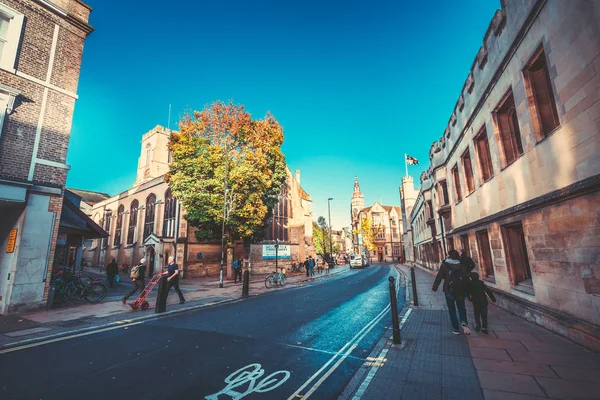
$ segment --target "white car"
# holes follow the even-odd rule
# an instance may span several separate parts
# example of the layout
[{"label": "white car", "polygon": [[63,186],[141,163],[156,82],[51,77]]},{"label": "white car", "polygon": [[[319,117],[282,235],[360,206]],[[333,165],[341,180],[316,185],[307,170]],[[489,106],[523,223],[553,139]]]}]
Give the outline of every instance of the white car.
[{"label": "white car", "polygon": [[352,254],[354,255],[350,255],[350,267],[351,269],[356,268],[361,268],[365,267],[369,265],[368,258],[363,255],[358,255]]}]

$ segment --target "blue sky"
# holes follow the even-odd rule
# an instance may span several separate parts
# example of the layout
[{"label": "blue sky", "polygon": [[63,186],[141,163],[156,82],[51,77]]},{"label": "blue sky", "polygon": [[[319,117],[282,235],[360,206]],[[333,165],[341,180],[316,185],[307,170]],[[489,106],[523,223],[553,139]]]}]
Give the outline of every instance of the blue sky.
[{"label": "blue sky", "polygon": [[280,1],[196,1],[87,0],[94,9],[89,20],[96,30],[86,40],[68,157],[70,169],[66,186],[116,194],[131,187],[135,179],[141,135],[158,124],[167,125],[168,105],[172,104],[172,128],[185,110],[198,109],[218,99],[245,105],[255,118],[262,118],[269,109],[284,127],[285,140],[282,148],[291,170],[301,169],[301,185],[313,198],[313,216],[327,215],[327,197],[333,197],[331,213],[334,230],[348,225],[354,176],[358,176],[367,206],[378,200],[387,205],[400,205],[398,187],[404,174],[404,152],[419,159],[420,165],[409,168],[417,183],[420,173],[427,168],[429,146],[442,135],[494,11],[501,6],[499,0],[361,1]]}]

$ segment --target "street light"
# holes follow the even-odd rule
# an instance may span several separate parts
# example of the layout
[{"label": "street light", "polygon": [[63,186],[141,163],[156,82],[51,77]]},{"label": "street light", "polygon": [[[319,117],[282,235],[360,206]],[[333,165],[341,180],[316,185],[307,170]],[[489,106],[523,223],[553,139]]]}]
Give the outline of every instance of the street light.
[{"label": "street light", "polygon": [[330,258],[332,258],[332,229],[331,222],[330,205],[330,201],[334,199],[332,198],[328,198],[328,209],[329,221],[329,225],[330,247]]}]

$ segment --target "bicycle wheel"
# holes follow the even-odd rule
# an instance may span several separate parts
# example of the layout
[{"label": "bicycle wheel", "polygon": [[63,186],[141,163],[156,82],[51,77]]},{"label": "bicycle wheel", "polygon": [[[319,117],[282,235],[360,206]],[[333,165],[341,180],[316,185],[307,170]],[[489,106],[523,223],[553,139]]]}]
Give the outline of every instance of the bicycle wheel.
[{"label": "bicycle wheel", "polygon": [[55,305],[56,304],[62,303],[66,301],[70,298],[71,294],[66,285],[60,284],[55,286],[54,301]]},{"label": "bicycle wheel", "polygon": [[282,276],[281,274],[278,280],[279,285],[283,287],[284,286],[286,285],[286,276],[282,274]]},{"label": "bicycle wheel", "polygon": [[265,284],[266,288],[271,288],[274,284],[274,279],[273,275],[268,275],[265,279]]},{"label": "bicycle wheel", "polygon": [[83,292],[83,298],[87,301],[91,303],[95,303],[99,302],[105,298],[107,293],[107,289],[104,285],[97,283],[92,283],[86,287]]}]

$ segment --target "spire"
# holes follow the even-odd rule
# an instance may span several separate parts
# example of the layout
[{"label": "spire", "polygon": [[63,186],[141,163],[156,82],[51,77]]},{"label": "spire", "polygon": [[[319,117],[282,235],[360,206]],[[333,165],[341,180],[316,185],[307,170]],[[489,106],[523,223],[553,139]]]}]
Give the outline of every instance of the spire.
[{"label": "spire", "polygon": [[360,193],[360,187],[358,181],[358,177],[356,176],[355,175],[354,192],[355,193]]}]

